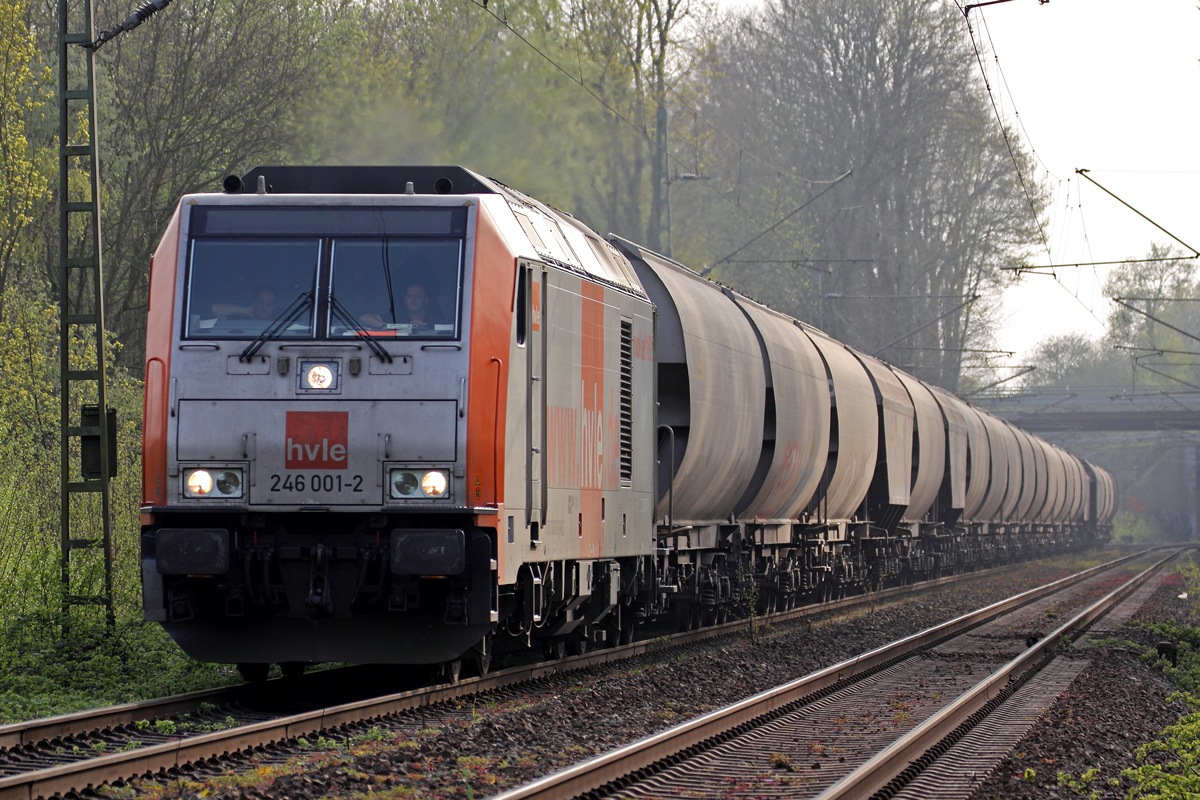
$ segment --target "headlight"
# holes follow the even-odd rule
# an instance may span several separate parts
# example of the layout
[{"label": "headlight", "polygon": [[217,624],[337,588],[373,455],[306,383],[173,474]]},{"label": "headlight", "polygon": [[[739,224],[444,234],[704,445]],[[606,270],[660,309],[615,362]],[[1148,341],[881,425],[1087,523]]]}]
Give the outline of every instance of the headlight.
[{"label": "headlight", "polygon": [[326,389],[331,387],[333,383],[333,374],[329,367],[325,365],[314,365],[306,374],[306,378],[310,387],[314,389]]},{"label": "headlight", "polygon": [[446,472],[439,470],[432,470],[425,473],[421,482],[421,489],[426,496],[432,498],[445,497],[448,486],[448,478]]},{"label": "headlight", "polygon": [[216,469],[196,468],[184,470],[184,496],[194,498],[210,498],[233,499],[243,497],[243,471],[239,468],[220,468]]},{"label": "headlight", "polygon": [[411,471],[403,470],[393,470],[391,473],[391,493],[393,497],[399,498],[414,497],[418,495],[418,491],[420,484],[417,474]]},{"label": "headlight", "polygon": [[394,469],[390,471],[390,497],[398,499],[436,499],[448,497],[449,489],[449,471],[441,469],[431,470]]},{"label": "headlight", "polygon": [[223,470],[217,473],[216,484],[218,492],[222,495],[228,497],[240,497],[242,493],[241,470]]},{"label": "headlight", "polygon": [[190,470],[185,472],[185,495],[195,497],[203,497],[211,493],[213,483],[211,474],[208,470],[202,469]]}]

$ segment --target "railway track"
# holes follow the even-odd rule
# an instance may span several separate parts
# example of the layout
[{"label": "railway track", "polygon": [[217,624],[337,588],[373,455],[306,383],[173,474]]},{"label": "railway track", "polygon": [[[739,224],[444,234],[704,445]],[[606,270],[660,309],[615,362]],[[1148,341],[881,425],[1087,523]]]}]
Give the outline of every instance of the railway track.
[{"label": "railway track", "polygon": [[[378,719],[506,687],[515,687],[557,672],[576,670],[632,657],[667,646],[661,638],[552,662],[520,666],[455,684],[419,688],[286,714],[263,709],[263,692],[281,697],[298,693],[320,694],[315,685],[354,683],[344,678],[354,667],[311,674],[303,684],[272,681],[265,687],[239,686],[0,727],[0,798],[33,798],[69,792],[172,769],[279,742],[286,742],[341,726]],[[1003,567],[811,606],[758,618],[755,622],[776,624],[823,614],[852,611],[856,607],[1012,569]],[[669,646],[681,646],[742,632],[752,622],[743,619],[717,627],[669,636]],[[1062,580],[1074,582],[1137,557],[1137,553]]]},{"label": "railway track", "polygon": [[[1176,550],[1109,592],[1097,570],[1088,572],[1092,592],[1104,594],[1061,625],[1055,612],[1081,581],[1078,575],[1025,593],[845,661],[497,796],[495,800],[544,800],[579,797],[738,796],[818,797],[822,800],[895,797],[1010,696],[1032,683],[1051,699],[1075,677],[1069,665],[1047,671],[1063,641],[1076,636],[1135,591],[1178,554]],[[904,797],[930,797],[927,786]],[[1029,629],[1029,641],[1014,635]]]}]

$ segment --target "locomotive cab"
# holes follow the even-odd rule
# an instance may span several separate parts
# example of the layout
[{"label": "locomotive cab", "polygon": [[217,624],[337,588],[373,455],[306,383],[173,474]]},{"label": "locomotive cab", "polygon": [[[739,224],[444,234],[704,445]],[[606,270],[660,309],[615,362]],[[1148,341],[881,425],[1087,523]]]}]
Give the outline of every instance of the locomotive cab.
[{"label": "locomotive cab", "polygon": [[146,619],[160,620],[190,655],[202,660],[247,663],[324,661],[438,662],[457,657],[485,636],[494,622],[494,545],[475,517],[496,512],[479,501],[482,480],[467,481],[468,408],[478,195],[340,193],[336,191],[202,194],[185,196],[153,261],[147,364],[143,577]]}]

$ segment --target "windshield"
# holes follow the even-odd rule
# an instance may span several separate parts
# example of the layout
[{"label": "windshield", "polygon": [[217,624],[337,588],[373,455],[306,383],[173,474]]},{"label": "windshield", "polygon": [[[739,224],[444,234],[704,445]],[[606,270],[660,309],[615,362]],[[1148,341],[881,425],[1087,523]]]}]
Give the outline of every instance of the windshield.
[{"label": "windshield", "polygon": [[[186,336],[192,338],[253,339],[264,332],[298,296],[314,291],[321,246],[321,239],[214,238],[193,240],[192,245]],[[277,338],[311,338],[313,334],[312,304],[279,334]]]},{"label": "windshield", "polygon": [[[459,301],[461,284],[462,240],[449,238],[399,239],[395,238],[355,239],[334,239],[332,266],[332,296],[364,330],[374,336],[417,338],[457,338],[459,325]],[[353,337],[359,333],[335,317],[330,322],[330,337]]]}]

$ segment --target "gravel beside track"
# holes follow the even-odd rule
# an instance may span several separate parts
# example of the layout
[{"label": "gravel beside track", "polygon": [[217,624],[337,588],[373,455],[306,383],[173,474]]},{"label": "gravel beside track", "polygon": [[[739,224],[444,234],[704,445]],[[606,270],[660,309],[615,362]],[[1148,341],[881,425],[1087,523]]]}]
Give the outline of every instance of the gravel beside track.
[{"label": "gravel beside track", "polygon": [[[1176,722],[1186,710],[1181,702],[1167,703],[1167,699],[1176,689],[1172,681],[1129,649],[1110,646],[1084,647],[1060,657],[1086,660],[1087,666],[971,796],[971,800],[1033,800],[1077,797],[1069,788],[1057,786],[1058,772],[1068,772],[1076,779],[1089,769],[1099,768],[1099,774],[1089,787],[1100,798],[1125,798],[1132,784],[1119,777],[1122,770],[1135,766],[1134,751],[1141,745],[1155,739],[1164,728]],[[1186,618],[1187,602],[1178,598],[1183,589],[1179,575],[1167,576],[1131,619],[1154,623]],[[1116,630],[1112,636],[1150,647],[1158,640],[1128,626]],[[1107,785],[1108,779],[1117,779],[1118,786]],[[1031,781],[1026,779],[1026,770],[1033,770]]]},{"label": "gravel beside track", "polygon": [[190,797],[201,791],[215,797],[350,797],[371,792],[374,796],[479,797],[501,791],[846,658],[1075,571],[1061,559],[1052,565],[1037,564],[864,613],[851,619],[813,625],[803,623],[761,631],[757,639],[743,635],[543,679],[534,688],[425,709],[371,726],[360,725],[318,742],[299,742],[256,755],[242,756],[189,769],[182,775],[146,779],[112,791],[113,796]]},{"label": "gravel beside track", "polygon": [[[934,648],[914,654],[892,667],[746,731],[614,793],[611,798],[717,797],[727,793],[760,798],[815,797],[958,699],[1014,658],[1030,650],[1030,642],[1044,639],[1048,619],[1060,624],[1076,611],[1108,594],[1133,575],[1119,568],[1000,615],[971,630],[952,636]],[[1066,687],[1072,675],[1060,684]]]}]

